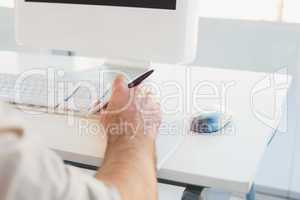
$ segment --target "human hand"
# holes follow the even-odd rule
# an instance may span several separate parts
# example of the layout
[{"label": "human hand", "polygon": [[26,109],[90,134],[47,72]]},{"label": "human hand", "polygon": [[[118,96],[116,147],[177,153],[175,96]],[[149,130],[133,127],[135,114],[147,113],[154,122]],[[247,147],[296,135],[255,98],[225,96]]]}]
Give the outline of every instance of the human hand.
[{"label": "human hand", "polygon": [[155,139],[160,125],[161,120],[161,116],[160,107],[151,93],[151,92],[138,88],[129,89],[124,81],[124,77],[120,75],[115,79],[112,90],[112,95],[108,105],[106,109],[100,112],[100,120],[105,130],[108,135],[109,139],[113,140],[119,137],[130,139],[135,139],[139,140],[148,139]]}]

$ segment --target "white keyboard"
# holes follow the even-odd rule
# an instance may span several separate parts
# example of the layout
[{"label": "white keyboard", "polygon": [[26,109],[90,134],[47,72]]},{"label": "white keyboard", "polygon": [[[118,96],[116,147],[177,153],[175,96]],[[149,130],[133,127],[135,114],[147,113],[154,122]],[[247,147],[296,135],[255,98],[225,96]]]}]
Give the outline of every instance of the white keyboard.
[{"label": "white keyboard", "polygon": [[18,77],[17,75],[5,74],[0,74],[0,99],[6,101],[14,103],[22,103],[30,105],[46,106],[47,104],[48,93],[47,86],[47,82],[45,79],[34,77],[30,79],[22,81],[24,83],[17,83]]},{"label": "white keyboard", "polygon": [[[64,103],[64,99],[70,95],[74,89],[78,86],[79,81],[65,80],[61,80],[54,82],[48,80],[39,75],[33,75],[26,79],[24,79],[18,75],[6,74],[0,74],[0,100],[8,102],[13,103],[24,105],[40,107],[55,107],[59,105]],[[88,83],[93,86],[93,94],[85,87],[80,88],[72,98],[72,104],[68,105],[68,109],[71,109],[77,111],[87,110],[91,104],[93,100],[98,97],[99,91],[96,83]]]}]

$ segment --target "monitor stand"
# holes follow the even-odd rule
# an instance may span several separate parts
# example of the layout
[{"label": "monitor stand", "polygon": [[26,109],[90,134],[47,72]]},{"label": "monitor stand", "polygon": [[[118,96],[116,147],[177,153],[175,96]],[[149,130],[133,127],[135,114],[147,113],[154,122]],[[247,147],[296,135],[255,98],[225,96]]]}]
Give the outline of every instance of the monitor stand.
[{"label": "monitor stand", "polygon": [[100,65],[99,71],[104,70],[101,72],[103,72],[107,71],[108,73],[110,72],[122,74],[129,80],[131,80],[136,77],[143,73],[149,69],[151,68],[151,62],[147,61],[127,60],[106,60],[101,67]]},{"label": "monitor stand", "polygon": [[104,65],[114,67],[120,67],[136,69],[148,69],[151,64],[151,62],[149,61],[131,60],[113,59],[108,59],[104,61]]},{"label": "monitor stand", "polygon": [[[99,60],[99,63],[82,70],[76,71],[74,73],[70,73],[72,79],[79,80],[88,80],[98,82],[105,85],[107,84],[111,84],[116,76],[119,74],[123,74],[128,82],[151,68],[151,62],[144,61],[140,61],[118,60]],[[152,78],[150,76],[148,80]],[[95,63],[94,60],[93,63]]]}]

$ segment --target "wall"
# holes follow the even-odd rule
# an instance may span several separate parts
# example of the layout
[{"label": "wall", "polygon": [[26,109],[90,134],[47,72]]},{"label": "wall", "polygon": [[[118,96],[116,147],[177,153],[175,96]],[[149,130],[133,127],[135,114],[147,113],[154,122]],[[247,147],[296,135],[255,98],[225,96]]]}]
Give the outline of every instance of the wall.
[{"label": "wall", "polygon": [[299,38],[298,37],[298,32],[300,31],[300,27],[290,24],[286,24],[263,22],[213,19],[208,19],[202,18],[199,23],[199,46],[196,63],[198,65],[204,65],[218,67],[223,67],[261,71],[273,71],[282,67],[295,65],[295,52],[297,51]]},{"label": "wall", "polygon": [[13,10],[8,8],[0,7],[0,50],[14,50],[16,47],[14,39],[14,35]]},{"label": "wall", "polygon": [[10,8],[2,7],[0,5],[0,51],[3,50],[9,51],[10,50],[15,51],[13,50],[22,51],[39,52],[43,52],[47,53],[48,52],[47,50],[43,50],[31,48],[26,48],[18,46],[17,45],[15,41],[15,36],[14,31],[15,33],[14,20],[14,9]]}]

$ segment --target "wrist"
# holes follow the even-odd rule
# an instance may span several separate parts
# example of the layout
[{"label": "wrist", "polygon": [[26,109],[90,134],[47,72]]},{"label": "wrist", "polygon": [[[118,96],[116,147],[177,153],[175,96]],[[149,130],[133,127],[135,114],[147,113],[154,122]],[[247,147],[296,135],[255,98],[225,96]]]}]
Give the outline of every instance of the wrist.
[{"label": "wrist", "polygon": [[156,163],[155,146],[155,142],[153,139],[149,138],[145,139],[134,138],[119,136],[121,137],[113,138],[109,138],[108,141],[105,156],[105,161],[114,162],[120,161],[122,162],[128,160],[128,158],[133,158],[138,161],[141,160],[144,162],[147,161],[148,163],[151,162],[155,165]]},{"label": "wrist", "polygon": [[[135,134],[125,134],[115,135],[108,133],[108,141],[107,139],[108,146],[126,146],[139,149],[153,150],[155,147],[155,137],[152,136],[154,135],[148,134],[143,134],[139,133]],[[141,132],[143,131],[138,131]]]},{"label": "wrist", "polygon": [[155,152],[155,140],[151,137],[145,136],[147,137],[140,137],[136,136],[136,137],[123,136],[119,136],[117,137],[109,137],[107,143],[107,151],[123,151],[121,152],[130,151],[136,154],[140,153],[149,155],[150,154],[154,154]]}]

